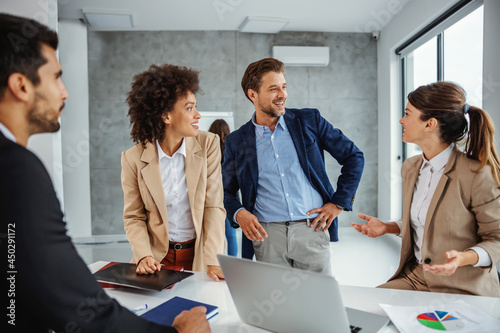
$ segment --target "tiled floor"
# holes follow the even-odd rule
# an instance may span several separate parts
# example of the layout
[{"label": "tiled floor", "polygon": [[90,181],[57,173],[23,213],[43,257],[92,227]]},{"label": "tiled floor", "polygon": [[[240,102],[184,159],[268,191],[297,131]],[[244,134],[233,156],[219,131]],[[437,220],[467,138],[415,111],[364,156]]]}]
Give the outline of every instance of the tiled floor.
[{"label": "tiled floor", "polygon": [[[369,238],[358,233],[350,227],[346,227],[339,230],[339,242],[331,243],[332,272],[340,284],[373,287],[386,281],[396,269],[398,264],[400,245],[400,239],[395,236],[385,236],[375,239]],[[75,244],[79,253],[87,264],[101,260],[108,261],[129,262],[132,257],[132,252],[129,244],[124,236],[118,238],[100,237],[84,240],[75,240],[79,243],[93,241],[95,244]],[[241,240],[241,230],[237,230],[237,237]]]}]

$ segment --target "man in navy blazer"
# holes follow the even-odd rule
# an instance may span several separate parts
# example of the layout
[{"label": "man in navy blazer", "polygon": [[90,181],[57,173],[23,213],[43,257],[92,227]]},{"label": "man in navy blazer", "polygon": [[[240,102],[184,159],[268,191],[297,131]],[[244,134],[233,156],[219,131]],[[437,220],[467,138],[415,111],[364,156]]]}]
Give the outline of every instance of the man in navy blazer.
[{"label": "man in navy blazer", "polygon": [[[242,87],[247,97],[255,106],[255,114],[251,120],[226,137],[223,168],[224,204],[234,228],[240,226],[244,234],[242,256],[251,259],[255,253],[258,260],[326,273],[330,273],[329,241],[338,241],[338,231],[337,216],[344,210],[351,210],[364,165],[363,154],[352,141],[322,117],[317,109],[284,109],[287,96],[283,62],[272,58],[266,58],[249,65],[242,79]],[[337,192],[333,189],[325,169],[324,154],[325,150],[343,166],[337,182]],[[236,194],[241,191],[242,203]]]}]

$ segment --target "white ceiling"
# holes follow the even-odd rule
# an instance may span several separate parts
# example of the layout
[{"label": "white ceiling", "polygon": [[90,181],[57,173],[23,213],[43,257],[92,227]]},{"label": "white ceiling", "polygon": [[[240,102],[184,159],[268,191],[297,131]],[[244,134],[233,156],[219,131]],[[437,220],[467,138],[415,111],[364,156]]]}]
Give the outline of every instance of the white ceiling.
[{"label": "white ceiling", "polygon": [[83,18],[82,9],[115,11],[132,11],[135,30],[237,30],[247,16],[277,17],[291,19],[283,31],[314,31],[337,32],[370,32],[374,30],[380,30],[409,0],[257,0],[84,0],[64,0],[58,1],[59,18],[66,19],[78,19]]}]

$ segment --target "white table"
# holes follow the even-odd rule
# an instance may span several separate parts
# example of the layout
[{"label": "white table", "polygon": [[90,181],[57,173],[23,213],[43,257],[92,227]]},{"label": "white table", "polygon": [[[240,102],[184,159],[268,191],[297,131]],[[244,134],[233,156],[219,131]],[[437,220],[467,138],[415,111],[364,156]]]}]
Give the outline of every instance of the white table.
[{"label": "white table", "polygon": [[[219,314],[210,321],[212,332],[244,333],[263,332],[267,331],[242,323],[233,302],[228,288],[225,282],[215,282],[203,273],[197,272],[192,276],[175,285],[172,289],[166,289],[160,292],[128,289],[119,289],[106,288],[107,295],[116,299],[124,307],[131,309],[147,303],[149,308],[155,307],[175,296],[179,296],[214,305],[219,306]],[[382,303],[394,305],[438,305],[462,300],[493,317],[500,319],[500,298],[421,292],[350,286],[340,286],[342,297],[345,306],[374,313],[386,315],[378,304]],[[93,273],[109,262],[100,261],[88,266]],[[391,323],[380,332],[399,332],[392,323]]]}]

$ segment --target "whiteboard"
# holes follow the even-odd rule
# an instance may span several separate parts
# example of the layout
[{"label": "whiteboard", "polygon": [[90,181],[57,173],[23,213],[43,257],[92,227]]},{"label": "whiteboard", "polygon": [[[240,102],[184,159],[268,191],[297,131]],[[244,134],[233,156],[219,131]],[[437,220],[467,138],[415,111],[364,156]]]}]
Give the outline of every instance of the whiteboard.
[{"label": "whiteboard", "polygon": [[209,111],[198,111],[201,115],[201,119],[199,119],[199,124],[198,122],[199,129],[204,131],[208,131],[212,122],[218,119],[224,119],[228,124],[231,132],[235,129],[234,126],[234,121],[233,112],[229,112]]}]

